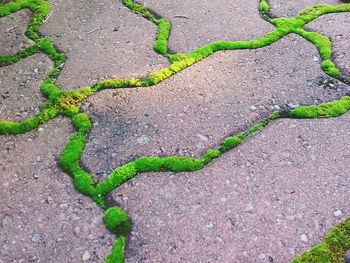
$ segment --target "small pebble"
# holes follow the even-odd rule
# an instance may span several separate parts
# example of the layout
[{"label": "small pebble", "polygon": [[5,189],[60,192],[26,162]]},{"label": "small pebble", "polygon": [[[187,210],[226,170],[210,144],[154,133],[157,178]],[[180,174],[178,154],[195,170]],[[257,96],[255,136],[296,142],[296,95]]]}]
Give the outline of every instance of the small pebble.
[{"label": "small pebble", "polygon": [[304,242],[308,242],[308,238],[307,235],[303,234],[300,236],[300,239]]},{"label": "small pebble", "polygon": [[253,208],[252,204],[248,204],[246,208],[245,207],[244,212],[248,213],[252,213],[253,212]]},{"label": "small pebble", "polygon": [[223,196],[223,197],[220,198],[221,203],[225,203],[227,200],[227,198]]},{"label": "small pebble", "polygon": [[299,104],[297,104],[289,103],[288,105],[289,107],[294,109],[295,108],[299,107]]},{"label": "small pebble", "polygon": [[342,211],[338,209],[335,211],[334,212],[334,216],[338,217],[342,215]]},{"label": "small pebble", "polygon": [[258,108],[254,106],[250,106],[250,109],[254,111],[255,110]]},{"label": "small pebble", "polygon": [[144,145],[148,143],[149,142],[149,138],[146,136],[142,135],[141,137],[137,139],[138,144]]},{"label": "small pebble", "polygon": [[210,222],[210,223],[206,225],[206,228],[210,229],[214,227],[213,223]]},{"label": "small pebble", "polygon": [[85,251],[82,257],[83,261],[88,261],[91,257],[90,253],[87,251]]}]

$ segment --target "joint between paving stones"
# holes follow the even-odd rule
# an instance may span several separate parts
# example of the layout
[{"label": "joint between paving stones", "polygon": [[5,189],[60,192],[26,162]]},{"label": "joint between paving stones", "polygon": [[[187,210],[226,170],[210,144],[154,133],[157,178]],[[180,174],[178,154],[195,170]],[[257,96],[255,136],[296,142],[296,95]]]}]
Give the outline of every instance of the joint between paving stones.
[{"label": "joint between paving stones", "polygon": [[[92,127],[92,123],[89,116],[85,113],[80,112],[78,104],[89,96],[104,89],[135,88],[155,85],[188,67],[219,51],[262,48],[270,45],[291,33],[299,35],[314,45],[318,50],[322,60],[321,67],[326,74],[349,85],[349,81],[336,66],[332,60],[332,44],[329,38],[316,32],[310,32],[304,29],[305,25],[323,15],[331,13],[350,12],[350,4],[332,5],[317,5],[304,9],[294,18],[271,18],[269,11],[269,3],[265,0],[260,0],[258,10],[262,18],[274,25],[276,29],[257,39],[246,41],[216,41],[184,54],[169,53],[169,39],[171,31],[171,22],[132,0],[122,0],[123,4],[132,11],[157,25],[156,39],[153,47],[155,52],[168,58],[171,63],[169,67],[153,72],[145,80],[136,78],[105,80],[81,89],[65,91],[59,88],[55,83],[65,62],[65,55],[57,49],[49,39],[41,37],[39,33],[40,26],[49,14],[51,8],[45,0],[16,0],[0,6],[0,18],[26,8],[33,12],[25,35],[34,41],[33,45],[13,55],[0,56],[0,67],[8,66],[39,52],[48,56],[54,64],[53,68],[40,87],[42,94],[47,98],[47,102],[38,114],[21,122],[15,122],[0,120],[0,135],[15,135],[29,132],[61,115],[71,119],[76,132],[69,140],[60,156],[59,163],[62,169],[71,176],[75,187],[79,192],[90,197],[101,207],[105,210],[103,220],[106,228],[117,235],[117,239],[104,262],[124,262],[125,239],[131,228],[130,220],[127,214],[118,207],[107,207],[105,199],[109,193],[138,174],[146,172],[187,172],[198,171],[223,154],[239,145],[247,138],[266,127],[270,122],[282,118],[326,118],[337,117],[344,114],[350,110],[350,97],[345,96],[337,100],[319,105],[301,106],[288,112],[275,112],[269,118],[262,121],[241,134],[225,138],[221,144],[215,149],[209,149],[199,158],[192,158],[179,156],[161,157],[154,156],[142,157],[117,168],[104,180],[98,183],[94,182],[92,175],[80,166],[80,161],[86,142],[86,138]],[[294,262],[319,262],[318,259],[328,258],[336,261],[342,258],[346,250],[350,248],[350,217],[330,231],[321,243],[294,260]]]}]

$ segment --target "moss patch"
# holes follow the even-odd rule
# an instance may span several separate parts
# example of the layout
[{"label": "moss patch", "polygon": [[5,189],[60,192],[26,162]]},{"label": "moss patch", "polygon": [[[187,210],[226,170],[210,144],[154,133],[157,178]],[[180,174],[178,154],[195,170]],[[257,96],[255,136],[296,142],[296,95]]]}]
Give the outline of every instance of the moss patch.
[{"label": "moss patch", "polygon": [[126,236],[130,231],[131,227],[130,220],[127,214],[119,208],[117,207],[112,207],[107,209],[104,215],[103,220],[105,225],[108,230],[119,235]]},{"label": "moss patch", "polygon": [[125,238],[124,236],[120,236],[115,242],[112,247],[112,249],[110,253],[106,258],[104,261],[104,263],[123,263],[124,261],[125,255],[124,257],[125,243]]},{"label": "moss patch", "polygon": [[318,105],[305,106],[301,106],[289,112],[289,117],[296,118],[328,118],[341,116],[350,110],[350,97],[346,96],[338,100]]},{"label": "moss patch", "polygon": [[[26,33],[29,38],[33,40],[34,44],[13,55],[0,56],[0,67],[11,65],[38,52],[46,54],[53,63],[54,67],[41,85],[41,92],[47,99],[47,103],[39,113],[33,117],[18,123],[0,120],[0,135],[14,135],[28,132],[60,115],[65,116],[71,119],[76,132],[69,140],[60,156],[59,163],[63,170],[71,176],[75,187],[81,193],[90,197],[99,205],[106,210],[104,217],[104,222],[107,228],[119,236],[105,262],[109,263],[124,262],[125,237],[130,230],[130,221],[126,213],[117,207],[107,208],[104,200],[107,194],[140,173],[149,172],[190,172],[199,170],[218,157],[237,146],[250,136],[264,128],[271,121],[281,118],[282,114],[276,112],[269,118],[261,122],[240,134],[226,138],[217,149],[208,149],[200,159],[179,156],[161,157],[153,156],[143,157],[117,168],[103,181],[96,183],[90,173],[80,166],[80,161],[85,145],[87,136],[92,126],[91,120],[87,114],[80,112],[79,103],[89,96],[104,89],[113,89],[150,86],[155,85],[218,51],[245,49],[256,49],[268,46],[291,33],[297,34],[312,43],[318,50],[322,60],[321,67],[325,73],[346,83],[350,83],[332,61],[332,45],[329,38],[316,32],[309,32],[304,28],[306,24],[325,14],[350,11],[350,4],[343,4],[335,6],[327,5],[317,5],[303,10],[295,18],[276,18],[272,19],[268,17],[269,5],[267,0],[261,0],[258,7],[262,17],[274,25],[275,29],[260,38],[246,41],[216,41],[184,54],[170,54],[168,44],[171,31],[171,24],[169,20],[159,17],[145,7],[131,0],[122,0],[123,4],[135,13],[154,23],[158,27],[153,48],[158,53],[168,58],[171,63],[170,66],[154,72],[142,80],[137,78],[104,80],[93,85],[78,90],[68,91],[61,90],[55,83],[65,62],[65,55],[59,52],[51,41],[40,36],[39,29],[51,10],[47,1],[41,0],[16,0],[0,5],[0,18],[25,8],[30,9],[32,13]],[[336,262],[340,261],[345,250],[349,248],[349,218],[328,234],[322,243],[297,258],[294,262]],[[350,110],[350,97],[344,97],[339,100],[315,106],[303,106],[288,112],[288,117],[301,118],[337,117]]]},{"label": "moss patch", "polygon": [[293,263],[313,263],[344,262],[344,255],[347,250],[350,249],[350,218],[348,218],[333,228],[325,237],[322,242],[293,260]]}]

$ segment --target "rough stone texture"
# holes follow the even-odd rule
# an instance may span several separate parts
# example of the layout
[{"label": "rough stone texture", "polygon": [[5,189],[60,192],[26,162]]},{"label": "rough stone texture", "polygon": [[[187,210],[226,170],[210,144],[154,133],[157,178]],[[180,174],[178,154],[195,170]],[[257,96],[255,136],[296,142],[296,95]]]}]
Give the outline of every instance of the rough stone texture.
[{"label": "rough stone texture", "polygon": [[343,3],[339,0],[296,0],[292,1],[278,0],[271,0],[269,1],[270,5],[270,9],[271,13],[273,16],[282,17],[293,17],[297,15],[301,10],[312,6],[318,4],[330,4],[334,5]]},{"label": "rough stone texture", "polygon": [[350,215],[350,209],[348,203],[350,182],[348,174],[350,167],[350,114],[336,119],[320,120],[281,120],[274,123],[236,148],[215,161],[199,172],[175,174],[170,173],[142,174],[113,192],[113,196],[122,207],[127,210],[133,220],[133,230],[127,250],[127,262],[289,262],[294,257],[319,242],[330,228],[343,219]]},{"label": "rough stone texture", "polygon": [[235,1],[225,0],[213,1],[209,0],[195,1],[189,1],[185,0],[181,1],[164,0],[160,1],[156,0],[141,0],[140,2],[153,10],[161,16],[170,20],[172,24],[172,32],[170,38],[170,50],[177,52],[184,52],[192,50],[214,41],[223,40],[233,41],[238,40],[248,40],[261,37],[266,33],[274,29],[272,25],[260,18],[258,8],[258,1],[254,0],[243,0]]},{"label": "rough stone texture", "polygon": [[0,18],[0,54],[3,55],[14,54],[28,46],[33,42],[25,36],[25,34],[31,12],[28,10],[22,10],[9,16]]},{"label": "rough stone texture", "polygon": [[167,60],[153,51],[153,44],[156,34],[156,28],[153,24],[131,12],[126,8],[122,6],[121,1],[110,0],[92,1],[61,1],[50,1],[53,7],[53,12],[50,18],[43,26],[41,31],[45,36],[50,38],[68,57],[63,70],[58,80],[57,84],[66,89],[74,88],[81,86],[91,85],[100,80],[110,78],[118,78],[141,77],[168,64]]},{"label": "rough stone texture", "polygon": [[44,98],[40,91],[40,84],[47,75],[52,67],[51,61],[44,54],[36,54],[24,59],[15,64],[5,67],[0,68],[0,119],[3,119],[13,121],[19,121],[31,117],[39,112],[40,108],[44,102]]},{"label": "rough stone texture", "polygon": [[59,263],[76,262],[82,262],[82,258],[85,251],[89,252],[91,258],[89,262],[101,262],[109,251],[114,238],[104,227],[102,221],[103,211],[94,204],[90,199],[78,194],[72,185],[71,179],[57,167],[57,159],[65,143],[73,132],[68,120],[56,119],[38,131],[19,136],[0,136],[0,259],[0,263],[19,262],[55,262]]},{"label": "rough stone texture", "polygon": [[343,13],[339,14],[331,14],[321,17],[309,24],[308,24],[307,28],[312,30],[321,33],[330,37],[333,44],[333,56],[334,60],[337,65],[348,78],[350,78],[350,40],[350,17],[349,13]]},{"label": "rough stone texture", "polygon": [[189,68],[154,87],[114,91],[105,91],[93,96],[83,103],[83,109],[91,114],[94,124],[87,143],[82,160],[84,165],[94,172],[100,179],[119,165],[143,155],[175,155],[198,156],[210,147],[216,146],[225,137],[242,131],[269,116],[273,111],[304,104],[314,104],[335,99],[349,91],[349,87],[341,84],[331,88],[323,87],[325,76],[319,67],[317,50],[301,38],[291,35],[269,47],[253,51],[220,52]]}]

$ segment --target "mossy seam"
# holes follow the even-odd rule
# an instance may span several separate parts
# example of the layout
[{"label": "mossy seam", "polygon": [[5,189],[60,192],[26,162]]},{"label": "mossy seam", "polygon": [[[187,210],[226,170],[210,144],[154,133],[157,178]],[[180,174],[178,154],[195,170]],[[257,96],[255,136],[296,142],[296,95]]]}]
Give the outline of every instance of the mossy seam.
[{"label": "mossy seam", "polygon": [[[315,32],[307,32],[303,27],[308,23],[320,16],[329,13],[350,11],[350,5],[346,4],[337,6],[319,5],[303,10],[297,17],[289,19],[283,18],[270,20],[277,28],[261,38],[256,40],[231,42],[227,41],[217,41],[185,54],[169,54],[168,42],[171,30],[171,22],[163,18],[157,18],[146,8],[130,0],[123,0],[124,5],[157,25],[158,29],[154,49],[157,53],[167,56],[172,63],[170,67],[152,73],[144,80],[135,79],[119,80],[108,80],[102,81],[90,87],[86,87],[76,91],[62,91],[54,84],[65,61],[65,55],[58,52],[50,40],[40,37],[38,30],[50,11],[50,7],[46,1],[40,0],[17,0],[4,5],[0,5],[0,17],[16,12],[24,8],[30,9],[33,13],[29,23],[26,35],[36,43],[12,56],[0,56],[0,66],[11,65],[38,52],[46,54],[54,63],[54,67],[42,84],[41,91],[48,99],[47,104],[38,115],[19,123],[0,121],[0,134],[18,134],[27,132],[34,129],[59,115],[70,117],[77,131],[69,141],[61,155],[60,164],[63,170],[72,175],[74,184],[79,192],[89,196],[104,208],[103,196],[139,173],[150,171],[169,171],[178,172],[199,170],[225,152],[237,146],[246,138],[265,127],[272,120],[278,119],[280,115],[276,112],[269,119],[262,122],[240,135],[226,138],[218,150],[210,149],[199,159],[175,156],[163,158],[157,157],[144,157],[117,169],[105,180],[97,184],[93,181],[92,176],[79,165],[81,155],[84,149],[86,137],[92,126],[89,116],[83,113],[79,113],[78,103],[94,93],[104,89],[147,86],[154,85],[216,52],[223,50],[250,49],[261,48],[270,45],[290,33],[297,33],[312,43],[318,48],[322,61],[321,67],[329,75],[338,79],[342,78],[340,71],[331,60],[332,49],[330,39]],[[289,117],[304,118],[327,117],[334,117],[343,114],[349,110],[349,98],[345,97],[340,100],[317,106],[303,106],[289,113]],[[113,246],[111,254],[106,258],[105,262],[123,262],[124,256],[125,236],[129,230],[119,234],[121,234]],[[113,220],[120,221],[123,216],[123,212],[113,216],[109,217],[107,212],[112,210],[106,210],[105,218],[109,218],[106,223],[107,228],[111,228],[110,224]],[[268,1],[261,0],[259,8],[261,13],[265,14],[269,11]]]}]

